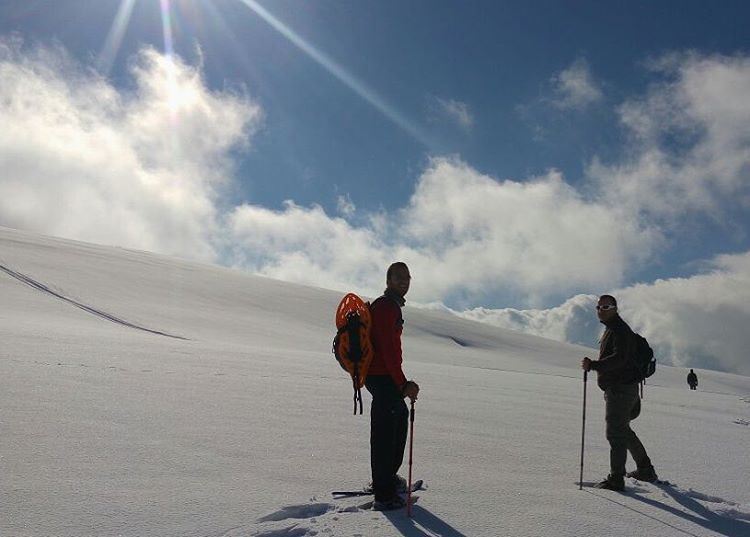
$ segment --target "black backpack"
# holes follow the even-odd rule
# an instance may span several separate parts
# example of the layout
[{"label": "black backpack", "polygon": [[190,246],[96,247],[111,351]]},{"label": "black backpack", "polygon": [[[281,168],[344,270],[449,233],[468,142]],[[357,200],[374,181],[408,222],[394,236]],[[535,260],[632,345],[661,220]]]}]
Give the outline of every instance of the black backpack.
[{"label": "black backpack", "polygon": [[653,351],[645,338],[637,333],[633,332],[635,342],[634,355],[634,363],[639,375],[639,382],[653,375],[656,367],[656,362]]}]

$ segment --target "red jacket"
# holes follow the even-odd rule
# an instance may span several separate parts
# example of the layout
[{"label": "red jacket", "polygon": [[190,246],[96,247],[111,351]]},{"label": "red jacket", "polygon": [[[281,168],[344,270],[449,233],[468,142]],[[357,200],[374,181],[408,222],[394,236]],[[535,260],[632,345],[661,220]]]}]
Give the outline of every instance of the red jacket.
[{"label": "red jacket", "polygon": [[393,299],[383,296],[373,302],[371,309],[371,338],[374,349],[374,356],[369,368],[368,375],[390,375],[394,382],[399,388],[406,383],[406,378],[402,370],[402,360],[401,337],[403,326],[403,319],[401,313],[401,308]]}]

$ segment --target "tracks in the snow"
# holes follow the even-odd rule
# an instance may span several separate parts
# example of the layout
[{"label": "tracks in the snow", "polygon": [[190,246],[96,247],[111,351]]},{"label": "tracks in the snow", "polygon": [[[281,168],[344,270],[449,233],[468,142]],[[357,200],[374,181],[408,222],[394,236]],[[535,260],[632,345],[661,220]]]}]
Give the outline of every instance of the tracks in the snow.
[{"label": "tracks in the snow", "polygon": [[65,296],[42,283],[26,275],[0,264],[0,271],[4,272],[13,278],[30,287],[44,293],[70,304],[90,314],[111,322],[134,329],[166,337],[182,340],[188,340],[188,338],[141,326],[111,314],[82,303]]}]

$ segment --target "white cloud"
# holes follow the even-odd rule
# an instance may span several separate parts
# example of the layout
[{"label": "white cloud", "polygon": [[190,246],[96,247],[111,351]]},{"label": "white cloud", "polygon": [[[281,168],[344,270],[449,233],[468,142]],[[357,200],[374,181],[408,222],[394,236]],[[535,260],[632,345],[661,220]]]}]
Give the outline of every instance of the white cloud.
[{"label": "white cloud", "polygon": [[261,109],[244,96],[208,90],[199,71],[176,59],[172,62],[152,49],[144,49],[130,65],[135,88],[129,92],[117,90],[105,79],[75,63],[63,49],[46,47],[27,49],[17,40],[0,40],[0,162],[0,224],[87,241],[144,249],[204,260],[216,260],[217,204],[221,189],[231,175],[230,150],[248,143],[249,137],[261,120]]},{"label": "white cloud", "polygon": [[435,158],[421,177],[409,204],[401,213],[401,229],[407,242],[423,253],[427,264],[423,268],[429,279],[429,289],[439,297],[465,290],[475,298],[503,289],[514,289],[532,301],[564,289],[571,290],[581,285],[599,285],[621,281],[625,270],[633,261],[642,259],[659,240],[658,235],[628,219],[613,219],[609,207],[587,201],[567,183],[559,172],[551,171],[547,175],[522,182],[500,181],[479,173],[458,159]]},{"label": "white cloud", "polygon": [[[742,254],[719,256],[708,263],[706,272],[686,278],[673,278],[607,291],[617,297],[621,314],[633,329],[643,334],[654,348],[658,361],[678,366],[716,369],[750,375],[750,362],[747,358],[747,327],[750,323],[750,251]],[[502,327],[560,340],[594,346],[602,329],[596,318],[593,306],[597,300],[595,295],[577,295],[557,307],[539,310],[491,309],[479,308],[459,313],[465,317]]]},{"label": "white cloud", "polygon": [[356,207],[354,203],[353,203],[349,194],[344,195],[339,195],[337,199],[337,208],[340,214],[344,216],[349,217],[353,215],[356,211]]},{"label": "white cloud", "polygon": [[551,79],[555,96],[551,103],[559,109],[582,109],[601,100],[603,96],[601,89],[591,73],[590,68],[586,60],[579,58],[569,66]]},{"label": "white cloud", "polygon": [[621,121],[631,135],[631,145],[624,161],[606,165],[595,159],[588,168],[588,177],[610,204],[618,206],[633,214],[640,214],[661,225],[672,226],[688,214],[702,212],[720,221],[728,204],[733,205],[738,201],[746,206],[750,195],[750,107],[750,57],[702,57],[693,55],[679,56],[673,55],[652,64],[667,81],[653,86],[645,98],[628,100],[619,109]]},{"label": "white cloud", "polygon": [[[726,224],[723,215],[747,210],[750,193],[750,102],[746,97],[750,92],[750,58],[672,54],[654,61],[650,66],[665,80],[652,86],[644,98],[627,100],[619,109],[620,118],[631,137],[622,161],[606,165],[595,159],[588,168],[591,190],[602,206],[611,208],[614,218],[641,222],[653,228],[679,237],[682,222],[699,214],[706,214]],[[677,365],[713,368],[749,374],[744,327],[750,322],[748,288],[750,277],[750,253],[717,258],[709,264],[710,272],[683,279],[677,278],[616,290],[624,317],[647,336],[662,360]],[[591,345],[601,331],[590,308],[595,298],[591,295],[577,295],[555,308],[536,310],[501,309],[495,310],[479,308],[461,313],[467,317],[555,339]],[[616,285],[591,285],[580,289],[604,290],[616,289]]]},{"label": "white cloud", "polygon": [[493,309],[482,307],[455,313],[466,318],[509,329],[532,334],[551,339],[589,346],[595,346],[601,329],[598,321],[593,312],[598,298],[594,295],[582,295],[574,296],[559,306],[547,309],[535,309],[523,310],[511,308]]},{"label": "white cloud", "polygon": [[660,355],[676,365],[718,369],[750,375],[750,362],[747,357],[748,336],[747,328],[750,324],[750,251],[742,254],[719,256],[710,262],[708,272],[687,278],[673,278],[635,286],[618,291],[624,316],[660,351]]},{"label": "white cloud", "polygon": [[465,130],[470,130],[474,124],[474,117],[468,104],[457,100],[434,97],[434,109],[437,114],[455,123]]},{"label": "white cloud", "polygon": [[327,216],[321,207],[302,208],[288,201],[284,210],[278,212],[248,205],[235,209],[230,219],[231,241],[238,245],[233,262],[271,276],[338,288],[373,289],[373,282],[380,284],[384,267],[397,258],[408,263],[420,284],[413,287],[412,298],[426,302],[451,295],[476,300],[509,288],[532,302],[558,292],[591,285],[615,285],[621,282],[627,266],[658,244],[659,235],[632,222],[612,219],[608,207],[585,201],[554,171],[528,182],[499,181],[481,174],[457,159],[435,158],[420,178],[409,204],[397,213],[378,216],[378,226],[354,227],[343,219]]},{"label": "white cloud", "polygon": [[364,293],[375,294],[382,290],[378,284],[384,280],[383,270],[391,261],[388,256],[389,250],[374,232],[366,228],[355,228],[341,218],[329,217],[320,206],[306,208],[287,201],[282,211],[276,211],[247,204],[235,208],[227,218],[227,230],[234,246],[231,255],[233,264],[276,278],[330,288],[344,289],[352,288]]}]

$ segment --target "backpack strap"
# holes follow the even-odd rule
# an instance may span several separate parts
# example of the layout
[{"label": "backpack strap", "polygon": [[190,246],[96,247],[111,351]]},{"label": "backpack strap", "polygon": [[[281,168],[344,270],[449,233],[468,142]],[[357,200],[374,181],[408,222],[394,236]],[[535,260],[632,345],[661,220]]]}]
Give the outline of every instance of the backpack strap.
[{"label": "backpack strap", "polygon": [[359,386],[359,371],[357,368],[352,376],[353,382],[354,394],[353,398],[354,404],[353,415],[357,415],[357,406],[359,403],[359,414],[362,415],[363,411],[361,389]]},{"label": "backpack strap", "polygon": [[353,365],[352,377],[354,393],[353,399],[354,403],[353,415],[357,415],[357,404],[359,404],[360,415],[363,413],[362,406],[362,401],[360,383],[360,372],[362,353],[362,349],[360,339],[360,330],[361,322],[358,314],[352,314],[347,318],[347,323],[343,328],[348,332],[349,340],[349,358]]}]

